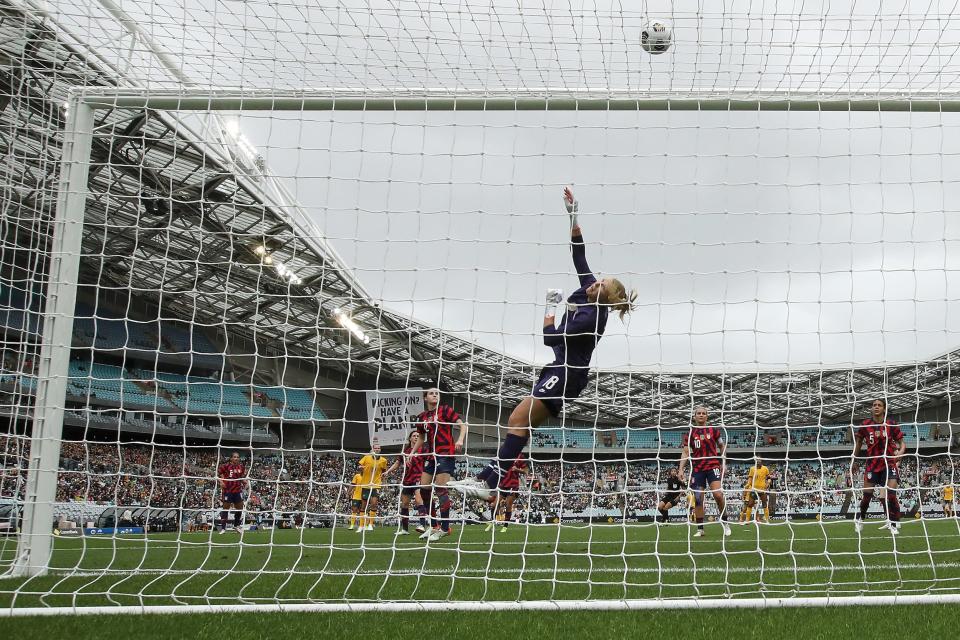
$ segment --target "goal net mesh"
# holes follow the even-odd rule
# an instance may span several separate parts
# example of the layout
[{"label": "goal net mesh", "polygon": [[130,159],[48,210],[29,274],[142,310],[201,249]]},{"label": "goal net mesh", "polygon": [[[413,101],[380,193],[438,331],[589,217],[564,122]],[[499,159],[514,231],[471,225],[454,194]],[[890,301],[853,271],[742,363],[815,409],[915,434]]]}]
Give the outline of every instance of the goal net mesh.
[{"label": "goal net mesh", "polygon": [[[957,203],[960,181],[951,160],[960,144],[956,64],[957,18],[938,5],[816,13],[670,3],[472,7],[439,3],[182,2],[178,0],[47,2],[0,0],[0,121],[4,130],[0,235],[0,608],[394,603],[607,602],[886,595],[935,597],[960,594],[960,527],[952,509],[960,432],[951,426],[952,370],[958,344]],[[511,415],[553,356],[543,339],[544,290],[577,288],[562,189],[572,184],[591,268],[600,277],[616,277],[638,292],[637,307],[622,321],[612,314],[592,360],[588,387],[532,433],[520,489],[490,504],[453,493],[450,536],[424,542],[415,527],[440,522],[412,489],[407,537],[401,534],[403,446],[430,387],[467,423],[453,478],[468,478],[495,456]],[[720,489],[706,492],[703,535],[689,518],[693,494],[666,488],[699,405],[727,447]],[[902,432],[906,452],[896,461],[899,514],[889,513],[878,488],[862,521],[853,522],[874,472],[854,449],[855,435],[879,398]],[[86,157],[70,158],[73,119],[77,92],[99,94]],[[487,109],[388,109],[391,98],[491,100]],[[640,48],[641,30],[654,17],[672,26],[672,48],[656,57]],[[703,99],[702,108],[610,109],[604,99]],[[394,469],[379,486],[354,476],[375,445]],[[366,108],[290,107],[302,96],[377,99]],[[69,171],[85,180],[80,218],[64,221]],[[563,110],[510,108],[509,100],[550,97],[571,101]],[[277,101],[275,109],[219,100],[242,95]],[[770,471],[763,486],[747,487],[748,470],[758,464]],[[241,493],[241,508],[223,508],[224,494]],[[73,326],[66,340],[54,339],[57,323]]]}]

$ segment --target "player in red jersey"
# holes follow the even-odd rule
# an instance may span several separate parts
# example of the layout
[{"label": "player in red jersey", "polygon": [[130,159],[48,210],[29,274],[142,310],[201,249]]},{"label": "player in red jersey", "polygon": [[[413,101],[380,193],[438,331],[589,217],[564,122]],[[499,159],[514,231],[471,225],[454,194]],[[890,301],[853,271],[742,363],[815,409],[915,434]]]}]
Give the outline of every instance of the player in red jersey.
[{"label": "player in red jersey", "polygon": [[731,530],[726,521],[725,500],[722,489],[722,477],[725,471],[725,454],[726,446],[722,429],[707,425],[708,412],[705,406],[696,406],[693,418],[693,423],[684,437],[682,455],[679,466],[679,476],[685,478],[684,472],[688,460],[691,460],[692,471],[688,485],[693,490],[695,502],[695,519],[697,527],[694,537],[704,537],[704,493],[708,487],[716,502],[724,535],[731,536]]},{"label": "player in red jersey", "polygon": [[222,493],[222,510],[220,516],[220,522],[219,535],[225,532],[229,509],[234,509],[234,529],[239,532],[242,527],[244,500],[243,492],[248,483],[246,476],[247,472],[238,452],[232,452],[229,461],[220,465],[217,472],[218,480]]},{"label": "player in red jersey", "polygon": [[[421,499],[427,510],[432,510],[432,498],[435,491],[439,505],[439,521],[432,517],[432,528],[421,534],[420,538],[430,541],[435,541],[450,534],[449,518],[451,503],[447,486],[455,469],[455,455],[463,451],[468,427],[453,408],[440,402],[440,391],[436,388],[429,388],[424,393],[424,402],[425,410],[416,418],[417,430],[424,439],[423,451],[426,455],[426,460],[421,478]],[[459,427],[457,438],[454,440],[453,429],[455,425]]]},{"label": "player in red jersey", "polygon": [[869,506],[874,494],[874,487],[880,487],[880,498],[888,521],[880,528],[888,528],[894,536],[899,533],[900,509],[896,493],[899,482],[897,465],[906,449],[903,433],[897,424],[887,417],[887,407],[885,399],[875,399],[872,404],[872,417],[864,420],[861,427],[856,430],[851,465],[851,478],[856,474],[857,458],[865,441],[867,443],[866,466],[863,484],[863,496],[860,503],[859,516],[854,522],[856,531],[861,531]]},{"label": "player in red jersey", "polygon": [[524,454],[521,453],[502,480],[498,488],[498,495],[488,499],[492,505],[491,512],[491,520],[484,531],[492,530],[496,523],[497,512],[503,509],[503,522],[500,532],[505,534],[512,519],[514,502],[520,490],[521,476],[525,476],[528,470]]},{"label": "player in red jersey", "polygon": [[412,498],[420,518],[420,523],[415,530],[421,533],[426,532],[426,509],[422,499],[420,486],[427,455],[421,453],[422,441],[419,431],[412,431],[408,436],[407,444],[404,448],[401,456],[393,464],[387,472],[391,474],[394,469],[402,464],[404,469],[400,496],[401,504],[399,512],[400,516],[400,526],[395,535],[409,535],[409,507]]}]

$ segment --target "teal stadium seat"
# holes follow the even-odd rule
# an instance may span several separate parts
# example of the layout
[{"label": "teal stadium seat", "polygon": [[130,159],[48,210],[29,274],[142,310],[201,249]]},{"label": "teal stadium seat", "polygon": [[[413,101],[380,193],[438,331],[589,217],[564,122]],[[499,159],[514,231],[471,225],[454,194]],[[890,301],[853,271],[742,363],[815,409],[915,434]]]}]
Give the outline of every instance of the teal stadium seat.
[{"label": "teal stadium seat", "polygon": [[328,420],[327,416],[315,403],[307,389],[287,387],[266,387],[256,386],[255,390],[263,393],[269,398],[282,404],[281,418],[294,420]]},{"label": "teal stadium seat", "polygon": [[85,398],[93,396],[98,398],[118,403],[125,407],[138,407],[168,411],[173,408],[166,399],[160,396],[148,393],[133,382],[138,379],[134,374],[127,373],[119,366],[71,360],[69,369],[68,394]]},{"label": "teal stadium seat", "polygon": [[156,372],[157,384],[171,394],[180,408],[191,414],[221,415],[232,417],[254,417],[271,418],[275,417],[273,411],[252,401],[247,392],[254,388],[245,384],[230,382],[218,382],[208,378],[161,372]]}]

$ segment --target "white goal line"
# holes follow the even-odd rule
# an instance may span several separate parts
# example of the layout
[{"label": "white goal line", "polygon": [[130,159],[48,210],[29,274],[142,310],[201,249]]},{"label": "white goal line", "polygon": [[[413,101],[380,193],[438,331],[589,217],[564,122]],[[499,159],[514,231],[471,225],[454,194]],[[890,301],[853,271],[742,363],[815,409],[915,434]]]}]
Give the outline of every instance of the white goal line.
[{"label": "white goal line", "polygon": [[[431,548],[443,550],[470,547],[482,550],[512,546],[526,547],[543,547],[560,550],[567,546],[622,547],[641,545],[689,545],[691,538],[672,539],[600,540],[504,540],[491,538],[483,541],[463,541],[451,538],[448,543]],[[102,537],[98,541],[115,540],[119,542],[142,542],[142,544],[106,544],[102,546],[80,546],[72,548],[57,548],[57,554],[85,553],[89,550],[118,551],[123,550],[143,551],[150,549],[207,549],[211,543],[208,539],[188,540],[145,539],[137,536]],[[239,543],[240,548],[253,550],[265,547],[316,550],[358,551],[363,550],[405,550],[424,549],[424,544],[391,542],[376,543],[370,542],[343,543],[305,542],[276,542],[271,540],[268,544],[262,541]],[[794,537],[784,538],[760,539],[762,543],[826,542],[825,537]],[[898,540],[913,539],[931,540],[936,539],[960,539],[957,534],[944,534],[920,535],[903,533],[898,536]],[[828,541],[871,541],[880,538],[865,536],[831,536]],[[727,552],[740,554],[754,552],[769,555],[780,555],[784,553],[756,547]],[[725,540],[726,544],[757,542],[756,537]],[[214,540],[214,548],[228,549],[236,547],[238,543],[228,544],[219,544]],[[928,553],[927,548],[907,551],[897,550],[901,554]],[[958,549],[931,549],[933,554],[952,553]],[[0,559],[14,553],[15,549],[0,550]],[[839,555],[862,554],[862,551],[833,552]],[[892,552],[879,550],[865,553],[872,555]]]}]

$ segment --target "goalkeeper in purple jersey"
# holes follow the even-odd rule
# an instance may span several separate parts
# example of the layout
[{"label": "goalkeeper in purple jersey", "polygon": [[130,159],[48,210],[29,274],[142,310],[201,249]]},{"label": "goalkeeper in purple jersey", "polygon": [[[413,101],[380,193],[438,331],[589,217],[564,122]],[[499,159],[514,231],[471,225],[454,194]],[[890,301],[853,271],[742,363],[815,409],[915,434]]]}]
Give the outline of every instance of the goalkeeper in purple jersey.
[{"label": "goalkeeper in purple jersey", "polygon": [[531,429],[540,425],[550,417],[558,417],[565,401],[577,398],[587,385],[591,356],[604,333],[610,309],[618,311],[621,318],[632,309],[636,294],[628,291],[619,280],[612,278],[597,279],[588,266],[581,228],[577,221],[578,204],[570,188],[563,191],[564,202],[570,216],[572,255],[580,286],[566,301],[567,309],[558,326],[554,313],[555,305],[563,301],[562,291],[553,289],[547,292],[547,307],[543,324],[544,344],[554,351],[554,360],[542,370],[530,396],[524,398],[511,414],[508,421],[508,432],[497,454],[477,477],[448,483],[448,486],[470,497],[489,499],[527,444]]}]

